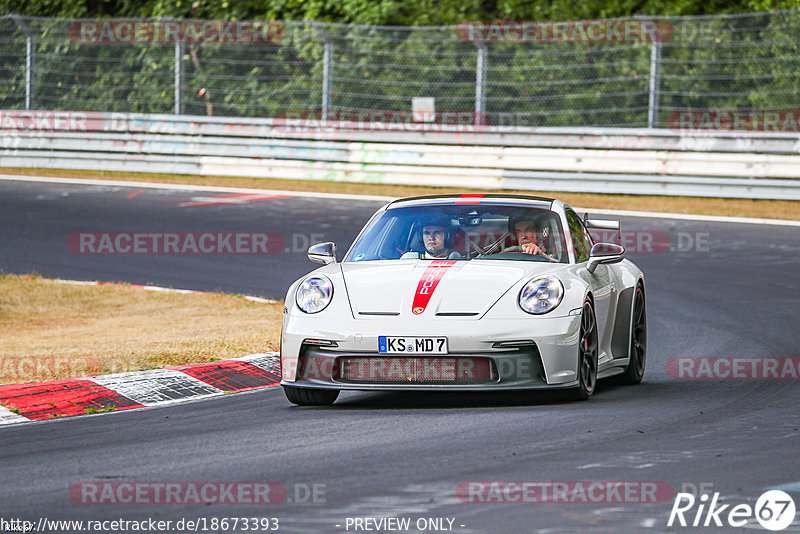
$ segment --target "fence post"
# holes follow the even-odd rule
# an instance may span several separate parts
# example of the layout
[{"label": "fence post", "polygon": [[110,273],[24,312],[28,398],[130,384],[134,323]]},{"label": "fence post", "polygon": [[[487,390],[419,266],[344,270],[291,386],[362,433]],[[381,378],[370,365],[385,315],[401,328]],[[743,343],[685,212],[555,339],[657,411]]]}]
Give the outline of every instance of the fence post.
[{"label": "fence post", "polygon": [[332,80],[334,57],[334,47],[333,40],[320,24],[316,22],[312,22],[312,29],[323,41],[323,68],[322,91],[322,100],[321,104],[322,110],[322,120],[327,120],[332,106],[332,102],[333,84]]},{"label": "fence post", "polygon": [[34,100],[35,96],[33,83],[35,59],[35,43],[32,35],[28,35],[26,38],[26,89],[25,110],[32,110],[34,107]]},{"label": "fence post", "polygon": [[659,83],[660,73],[661,51],[661,42],[657,39],[653,39],[651,46],[650,70],[649,85],[648,116],[648,128],[655,128],[657,120],[659,101]]},{"label": "fence post", "polygon": [[35,42],[33,32],[26,22],[18,15],[12,15],[13,20],[18,27],[26,36],[26,58],[25,91],[25,110],[33,110],[35,106],[34,78],[35,60]]},{"label": "fence post", "polygon": [[481,42],[475,43],[477,50],[476,82],[475,97],[475,123],[478,125],[485,123],[484,117],[486,108],[485,98],[486,100],[486,90],[488,63],[488,48],[486,44]]},{"label": "fence post", "polygon": [[176,40],[174,52],[175,55],[174,60],[174,115],[183,115],[183,67],[184,45],[180,40]]},{"label": "fence post", "polygon": [[323,71],[322,104],[322,119],[327,120],[332,104],[332,80],[333,58],[333,42],[330,40],[326,40],[324,44]]}]

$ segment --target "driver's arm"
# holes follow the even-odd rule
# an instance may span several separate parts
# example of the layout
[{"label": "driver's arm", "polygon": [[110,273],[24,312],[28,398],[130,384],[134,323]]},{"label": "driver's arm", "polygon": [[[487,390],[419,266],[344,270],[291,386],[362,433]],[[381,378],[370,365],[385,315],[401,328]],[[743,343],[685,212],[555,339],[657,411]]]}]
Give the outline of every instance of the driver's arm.
[{"label": "driver's arm", "polygon": [[541,247],[534,243],[527,243],[521,246],[522,252],[530,254],[538,255],[547,259],[550,261],[557,261],[546,253]]}]

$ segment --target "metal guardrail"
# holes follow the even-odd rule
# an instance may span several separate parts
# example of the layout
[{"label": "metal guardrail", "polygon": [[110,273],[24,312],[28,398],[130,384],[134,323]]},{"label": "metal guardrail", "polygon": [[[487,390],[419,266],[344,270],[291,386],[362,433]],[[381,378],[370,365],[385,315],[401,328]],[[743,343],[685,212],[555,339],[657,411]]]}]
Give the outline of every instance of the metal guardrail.
[{"label": "metal guardrail", "polygon": [[428,125],[438,131],[386,131],[378,124],[362,130],[349,123],[331,123],[324,129],[299,128],[279,119],[219,119],[196,116],[144,115],[66,112],[13,112],[0,112],[0,167],[23,167],[190,174],[501,189],[508,189],[800,200],[800,135],[721,132],[680,132],[640,129],[557,128],[537,129],[486,127],[479,130],[451,125]]}]

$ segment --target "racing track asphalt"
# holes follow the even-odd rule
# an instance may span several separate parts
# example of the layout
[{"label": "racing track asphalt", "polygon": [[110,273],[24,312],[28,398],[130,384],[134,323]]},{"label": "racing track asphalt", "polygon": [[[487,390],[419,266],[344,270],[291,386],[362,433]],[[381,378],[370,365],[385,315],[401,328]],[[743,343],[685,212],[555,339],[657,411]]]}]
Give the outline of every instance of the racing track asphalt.
[{"label": "racing track asphalt", "polygon": [[[674,246],[700,234],[703,249],[630,254],[644,270],[648,286],[649,354],[645,381],[637,387],[603,386],[588,403],[567,403],[547,395],[347,393],[331,408],[291,407],[278,388],[159,408],[0,427],[0,518],[119,519],[278,516],[282,532],[344,532],[345,517],[454,517],[454,532],[664,532],[672,503],[462,503],[454,496],[457,485],[466,481],[664,481],[679,491],[684,484],[711,484],[727,504],[753,503],[765,488],[793,484],[795,501],[800,504],[799,380],[673,380],[665,370],[667,359],[679,356],[797,357],[800,344],[800,237],[796,228],[624,217],[623,228],[666,233]],[[340,255],[378,203],[374,201],[285,198],[240,204],[182,208],[177,204],[196,194],[175,191],[1,181],[0,192],[0,269],[16,274],[36,270],[43,276],[159,284],[192,289],[229,291],[283,299],[288,283],[313,268],[300,250],[269,255],[150,255],[104,256],[76,255],[66,249],[67,236],[79,231],[272,231],[286,236],[319,233],[339,244]],[[324,502],[308,505],[295,502],[269,505],[89,505],[70,502],[69,485],[85,481],[148,482],[201,481],[276,481],[293,491],[293,484],[324,484]],[[674,531],[716,531],[686,528]],[[788,531],[800,531],[797,521]]]}]

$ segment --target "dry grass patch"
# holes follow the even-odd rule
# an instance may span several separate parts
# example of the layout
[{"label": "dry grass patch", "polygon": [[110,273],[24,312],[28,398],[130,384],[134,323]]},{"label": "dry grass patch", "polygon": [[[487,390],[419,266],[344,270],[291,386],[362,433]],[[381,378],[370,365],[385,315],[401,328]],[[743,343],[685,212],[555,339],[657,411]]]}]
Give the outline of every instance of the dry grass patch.
[{"label": "dry grass patch", "polygon": [[122,286],[96,286],[68,285],[34,276],[0,275],[0,378],[0,384],[15,383],[131,371],[236,357],[278,349],[283,305],[258,303],[230,295],[163,293]]},{"label": "dry grass patch", "polygon": [[[199,185],[272,189],[401,197],[435,194],[488,192],[462,188],[455,188],[354,183],[346,182],[292,180],[213,176],[69,170],[2,168],[0,173],[36,176],[53,176]],[[591,208],[727,216],[800,220],[800,201],[763,200],[608,194],[503,190],[490,192],[535,195],[558,198],[573,206]]]}]

